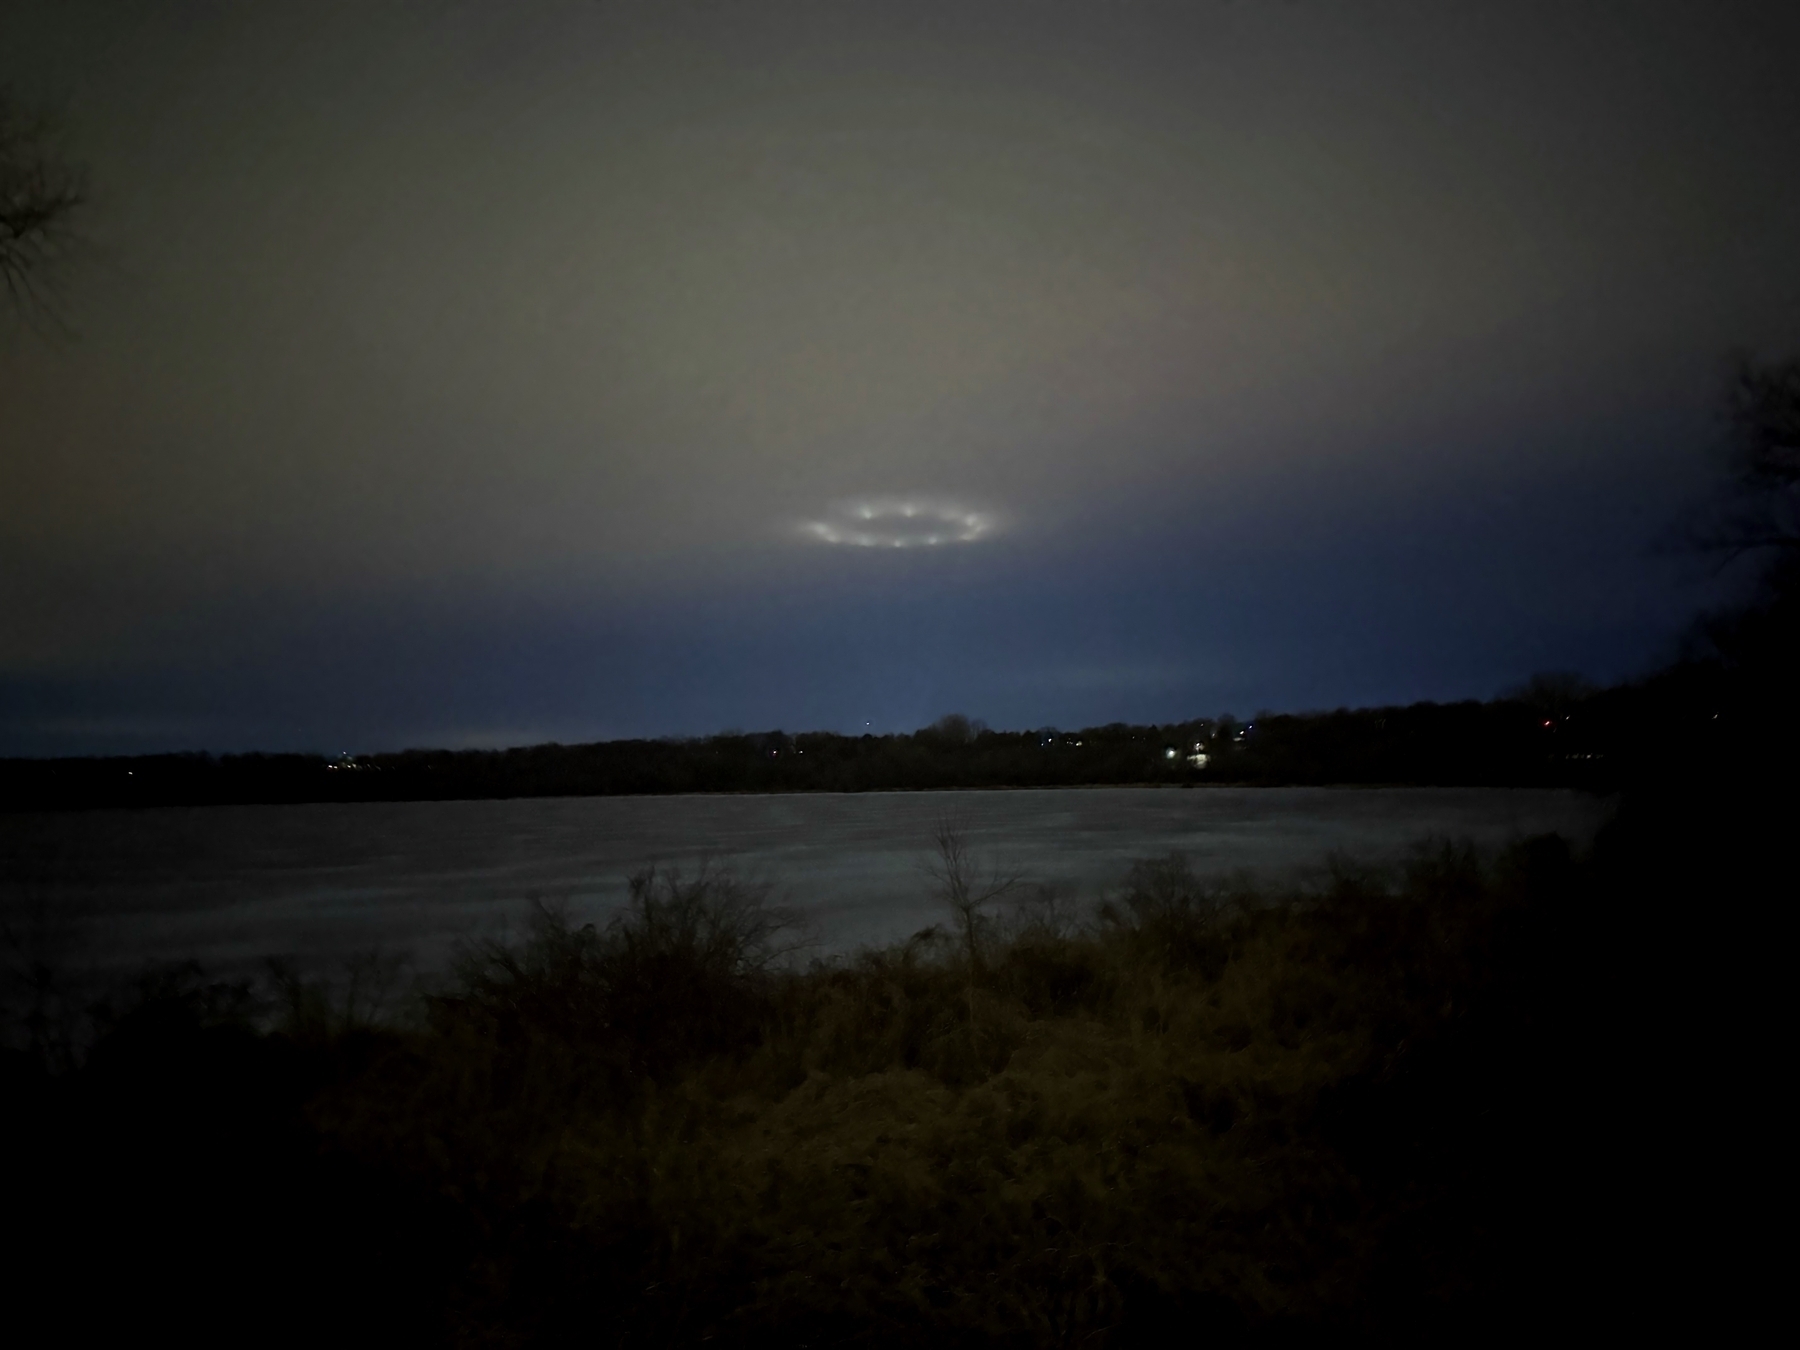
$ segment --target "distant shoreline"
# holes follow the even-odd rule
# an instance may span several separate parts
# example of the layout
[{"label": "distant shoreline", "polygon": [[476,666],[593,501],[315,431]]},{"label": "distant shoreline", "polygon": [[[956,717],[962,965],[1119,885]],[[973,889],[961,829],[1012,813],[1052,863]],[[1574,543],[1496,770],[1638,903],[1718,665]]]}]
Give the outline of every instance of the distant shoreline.
[{"label": "distant shoreline", "polygon": [[503,750],[420,750],[336,757],[298,754],[171,754],[124,757],[0,760],[0,811],[344,801],[459,800],[534,797],[1031,790],[1076,787],[1320,786],[1561,787],[1608,793],[1644,766],[1658,764],[1671,733],[1666,711],[1649,718],[1633,690],[1621,687],[1561,707],[1519,699],[1263,716],[1242,724],[1229,716],[1176,723],[1001,732],[955,717],[910,734],[731,733],[705,738],[547,744]]}]

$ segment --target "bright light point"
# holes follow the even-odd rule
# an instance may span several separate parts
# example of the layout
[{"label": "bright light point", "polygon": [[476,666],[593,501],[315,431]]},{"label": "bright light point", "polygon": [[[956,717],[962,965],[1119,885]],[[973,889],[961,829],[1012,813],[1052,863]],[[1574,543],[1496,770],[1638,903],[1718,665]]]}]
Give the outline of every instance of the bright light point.
[{"label": "bright light point", "polygon": [[828,544],[887,548],[935,547],[974,542],[995,531],[994,516],[946,502],[911,499],[883,499],[841,504],[833,508],[825,520],[806,522],[800,527],[803,533]]}]

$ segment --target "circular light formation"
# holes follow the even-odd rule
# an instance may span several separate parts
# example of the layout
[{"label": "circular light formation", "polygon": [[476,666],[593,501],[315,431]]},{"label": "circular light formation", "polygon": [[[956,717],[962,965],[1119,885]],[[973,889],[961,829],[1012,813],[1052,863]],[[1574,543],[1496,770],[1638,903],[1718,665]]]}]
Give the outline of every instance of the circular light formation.
[{"label": "circular light formation", "polygon": [[864,500],[835,507],[825,520],[806,522],[802,532],[826,544],[869,548],[921,548],[975,542],[993,531],[995,521],[991,515],[949,504],[910,500]]}]

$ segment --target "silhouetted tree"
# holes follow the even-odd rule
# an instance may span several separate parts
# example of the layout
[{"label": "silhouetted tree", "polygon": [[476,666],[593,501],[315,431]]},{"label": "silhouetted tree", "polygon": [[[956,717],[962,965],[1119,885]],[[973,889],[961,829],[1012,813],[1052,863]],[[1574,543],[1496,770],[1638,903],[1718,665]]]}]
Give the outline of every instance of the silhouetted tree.
[{"label": "silhouetted tree", "polygon": [[1698,627],[1703,655],[1716,662],[1723,682],[1707,685],[1701,698],[1738,775],[1789,757],[1800,738],[1800,711],[1793,694],[1800,677],[1800,358],[1764,363],[1740,357],[1725,395],[1730,478],[1725,494],[1693,536],[1693,543],[1730,561],[1750,556],[1758,563],[1757,591],[1747,602],[1707,616]]},{"label": "silhouetted tree", "polygon": [[1535,673],[1523,684],[1506,691],[1503,697],[1526,705],[1551,717],[1562,717],[1571,708],[1599,693],[1599,687],[1579,673],[1570,671],[1545,671]]},{"label": "silhouetted tree", "polygon": [[975,721],[960,713],[950,713],[940,718],[923,731],[923,735],[949,746],[961,746],[969,743],[986,728],[985,724]]},{"label": "silhouetted tree", "polygon": [[51,121],[45,115],[23,107],[6,90],[0,90],[0,279],[12,304],[23,307],[39,299],[45,270],[65,254],[72,240],[71,222],[87,197],[83,172],[63,156],[53,144]]},{"label": "silhouetted tree", "polygon": [[1694,536],[1701,548],[1722,553],[1729,559],[1761,550],[1776,550],[1778,556],[1800,549],[1800,358],[1763,364],[1741,356],[1733,371],[1725,397],[1731,477],[1726,498]]}]

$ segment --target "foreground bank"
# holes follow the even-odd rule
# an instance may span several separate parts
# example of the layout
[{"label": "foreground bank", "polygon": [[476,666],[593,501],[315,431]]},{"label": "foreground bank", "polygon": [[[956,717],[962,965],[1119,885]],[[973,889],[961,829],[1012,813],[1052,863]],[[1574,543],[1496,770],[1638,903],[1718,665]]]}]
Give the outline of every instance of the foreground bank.
[{"label": "foreground bank", "polygon": [[1622,1202],[1612,938],[1620,874],[1546,836],[1489,863],[1440,845],[1388,878],[1342,871],[1323,892],[1281,897],[1217,890],[1173,858],[1138,865],[1113,906],[1074,926],[1043,906],[972,908],[907,944],[798,972],[780,964],[781,919],[731,877],[643,877],[618,924],[576,929],[545,912],[525,942],[472,950],[455,980],[385,1024],[355,995],[286,979],[258,990],[165,972],[102,1013],[98,1043],[60,1071],[47,1053],[12,1055],[14,1202],[30,1244],[27,1288],[102,1291],[62,1303],[72,1333],[174,1319],[198,1337],[464,1344],[1147,1344],[1196,1335],[1257,1342],[1346,1333],[1436,1336],[1523,1328],[1592,1307],[1602,1287],[1595,1235],[1615,1232]]}]

